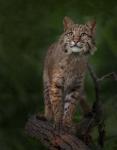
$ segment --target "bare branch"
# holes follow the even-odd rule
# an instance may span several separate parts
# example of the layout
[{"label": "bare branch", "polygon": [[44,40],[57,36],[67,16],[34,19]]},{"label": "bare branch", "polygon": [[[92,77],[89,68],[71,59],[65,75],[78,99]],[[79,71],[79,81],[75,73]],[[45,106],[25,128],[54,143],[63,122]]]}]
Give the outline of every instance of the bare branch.
[{"label": "bare branch", "polygon": [[90,64],[87,64],[89,72],[93,80],[94,84],[95,91],[96,97],[96,102],[95,100],[96,104],[99,100],[99,92],[100,88],[98,82],[98,78],[96,74]]},{"label": "bare branch", "polygon": [[[103,115],[103,110],[102,105],[100,99],[100,82],[107,78],[108,78],[112,77],[116,82],[117,80],[117,74],[114,72],[109,73],[105,75],[100,78],[98,78],[96,74],[90,64],[87,64],[89,72],[93,80],[94,84],[95,92],[96,96],[96,100],[95,100],[92,108],[93,116],[94,119],[91,120],[93,120],[92,123],[96,122],[97,119],[97,124],[99,133],[99,137],[98,142],[103,148],[105,136],[105,125]],[[92,127],[90,126],[86,129],[88,130]]]},{"label": "bare branch", "polygon": [[98,82],[102,81],[106,78],[110,78],[111,76],[116,82],[117,80],[117,74],[114,72],[110,72],[112,73],[109,73],[105,75],[100,78],[98,78]]}]

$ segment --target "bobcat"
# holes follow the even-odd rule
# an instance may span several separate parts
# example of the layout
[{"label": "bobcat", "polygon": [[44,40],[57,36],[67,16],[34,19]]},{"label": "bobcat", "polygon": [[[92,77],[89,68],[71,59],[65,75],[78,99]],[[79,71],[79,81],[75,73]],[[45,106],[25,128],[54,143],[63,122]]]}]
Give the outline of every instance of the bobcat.
[{"label": "bobcat", "polygon": [[44,88],[45,110],[45,117],[49,120],[54,120],[55,125],[57,126],[61,125],[63,127],[70,129],[73,124],[72,120],[73,120],[74,113],[77,105],[79,102],[85,113],[87,113],[91,111],[91,110],[88,104],[86,103],[84,95],[84,79],[87,68],[87,64],[88,58],[89,55],[94,53],[96,49],[95,44],[95,36],[96,22],[94,21],[87,22],[86,24],[75,24],[69,17],[65,17],[63,21],[64,27],[64,32],[60,37],[57,42],[56,42],[49,47],[45,60],[44,67],[43,79],[44,83]]}]

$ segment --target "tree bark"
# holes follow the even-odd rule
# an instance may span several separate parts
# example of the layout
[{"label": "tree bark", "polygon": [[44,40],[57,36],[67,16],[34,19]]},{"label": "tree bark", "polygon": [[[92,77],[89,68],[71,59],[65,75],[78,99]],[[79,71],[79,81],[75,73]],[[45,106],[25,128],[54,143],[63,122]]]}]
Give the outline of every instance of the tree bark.
[{"label": "tree bark", "polygon": [[26,125],[25,130],[28,135],[37,139],[41,141],[48,149],[53,150],[89,150],[88,146],[85,145],[80,139],[75,136],[65,132],[61,130],[60,132],[59,132],[52,127],[54,126],[43,117],[41,117],[34,115],[28,121]]}]

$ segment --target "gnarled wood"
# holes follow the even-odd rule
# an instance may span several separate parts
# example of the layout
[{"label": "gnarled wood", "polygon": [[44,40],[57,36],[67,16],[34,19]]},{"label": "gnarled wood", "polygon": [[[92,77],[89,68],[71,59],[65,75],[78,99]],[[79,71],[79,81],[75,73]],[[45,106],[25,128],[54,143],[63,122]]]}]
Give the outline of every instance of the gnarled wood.
[{"label": "gnarled wood", "polygon": [[43,118],[45,117],[36,117],[36,115],[34,116],[32,116],[28,121],[26,125],[25,129],[28,135],[30,135],[30,136],[35,138],[41,141],[44,145],[48,147],[48,149],[53,150],[89,150],[88,146],[87,146],[78,138],[73,135],[68,134],[63,131],[58,132],[58,131],[54,129],[52,124],[45,119]]}]

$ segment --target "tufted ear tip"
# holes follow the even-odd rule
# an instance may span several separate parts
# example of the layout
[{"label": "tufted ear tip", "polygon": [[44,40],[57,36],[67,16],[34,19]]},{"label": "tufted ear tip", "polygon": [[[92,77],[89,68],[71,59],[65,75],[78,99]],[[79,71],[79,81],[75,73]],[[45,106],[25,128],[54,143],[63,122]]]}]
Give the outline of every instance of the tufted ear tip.
[{"label": "tufted ear tip", "polygon": [[90,21],[89,21],[86,23],[91,30],[93,34],[94,33],[95,35],[96,27],[96,20],[92,20]]},{"label": "tufted ear tip", "polygon": [[96,26],[96,20],[90,20],[92,21],[88,21],[86,24],[91,28],[95,26]]},{"label": "tufted ear tip", "polygon": [[67,16],[65,16],[63,20],[71,20],[71,18]]},{"label": "tufted ear tip", "polygon": [[90,52],[92,56],[97,50],[97,47],[94,46],[92,50]]},{"label": "tufted ear tip", "polygon": [[73,20],[69,17],[65,16],[63,20],[64,29],[65,31],[69,28],[74,24]]}]

